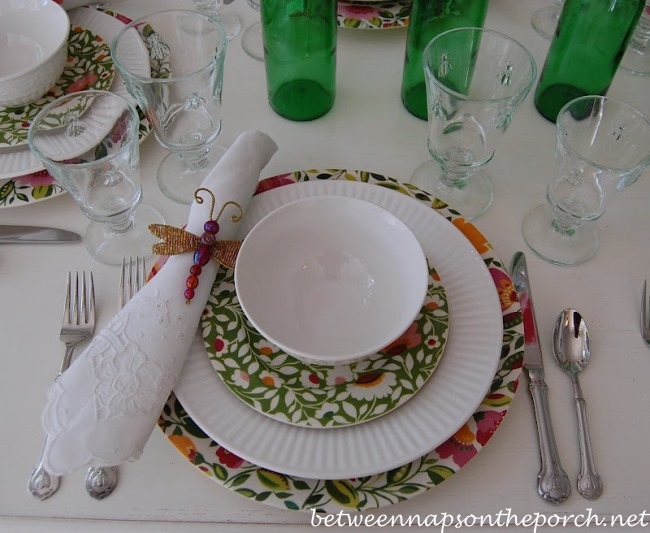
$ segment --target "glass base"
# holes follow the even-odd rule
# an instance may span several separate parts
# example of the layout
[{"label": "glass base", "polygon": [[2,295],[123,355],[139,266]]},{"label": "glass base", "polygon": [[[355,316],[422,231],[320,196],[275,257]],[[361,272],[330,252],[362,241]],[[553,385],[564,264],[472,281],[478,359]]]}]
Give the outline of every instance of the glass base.
[{"label": "glass base", "polygon": [[553,6],[549,6],[535,11],[531,17],[531,25],[539,35],[549,40],[553,38],[559,17],[559,11],[557,7]]},{"label": "glass base", "polygon": [[189,169],[184,160],[173,153],[168,154],[162,161],[158,169],[157,176],[158,185],[164,194],[171,199],[177,202],[188,205],[192,203],[194,199],[194,193],[201,185],[205,178],[228,149],[220,145],[214,145],[210,149],[204,165],[197,169]]},{"label": "glass base", "polygon": [[522,231],[525,241],[536,254],[548,262],[559,265],[575,265],[586,261],[596,253],[599,245],[599,237],[594,224],[589,222],[585,223],[574,231],[571,235],[560,233],[554,229],[554,217],[550,206],[545,204],[539,206],[528,213],[522,222]]},{"label": "glass base", "polygon": [[642,54],[633,49],[632,47],[628,46],[620,65],[621,69],[630,73],[642,76],[650,76],[650,53],[646,54]]},{"label": "glass base", "polygon": [[113,265],[121,265],[124,257],[148,257],[152,255],[152,246],[160,240],[148,230],[149,224],[164,224],[164,218],[157,210],[147,204],[141,204],[134,214],[132,226],[126,231],[121,232],[112,230],[112,226],[107,223],[92,221],[87,229],[84,241],[87,249],[93,258],[102,263]]},{"label": "glass base", "polygon": [[247,54],[253,58],[260,61],[264,61],[264,48],[263,43],[261,23],[258,22],[253,24],[246,29],[242,35],[241,39],[242,47]]},{"label": "glass base", "polygon": [[448,204],[453,209],[457,211],[468,220],[473,220],[487,211],[493,200],[493,187],[489,178],[483,171],[477,170],[469,177],[463,187],[451,187],[442,182],[442,169],[437,161],[431,160],[426,162],[416,169],[411,178],[410,182]]}]

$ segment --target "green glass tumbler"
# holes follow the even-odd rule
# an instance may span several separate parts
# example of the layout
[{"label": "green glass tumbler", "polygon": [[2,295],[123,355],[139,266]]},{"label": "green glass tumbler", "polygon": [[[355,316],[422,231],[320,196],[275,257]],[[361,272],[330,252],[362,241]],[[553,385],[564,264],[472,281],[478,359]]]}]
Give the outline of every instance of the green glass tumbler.
[{"label": "green glass tumbler", "polygon": [[486,17],[488,6],[488,0],[413,0],[406,42],[406,47],[402,78],[401,97],[403,104],[409,112],[420,119],[427,120],[427,102],[423,62],[423,51],[430,40],[447,30],[463,27],[482,27]]},{"label": "green glass tumbler", "polygon": [[261,6],[262,30],[265,54],[265,63],[268,97],[270,105],[280,116],[297,121],[308,121],[323,116],[332,108],[335,98],[337,0],[262,0]]},{"label": "green glass tumbler", "polygon": [[536,107],[540,114],[549,120],[555,122],[560,109],[570,101],[581,96],[606,94],[612,82],[645,5],[645,0],[566,0],[558,24],[556,32],[550,46],[534,97]]}]

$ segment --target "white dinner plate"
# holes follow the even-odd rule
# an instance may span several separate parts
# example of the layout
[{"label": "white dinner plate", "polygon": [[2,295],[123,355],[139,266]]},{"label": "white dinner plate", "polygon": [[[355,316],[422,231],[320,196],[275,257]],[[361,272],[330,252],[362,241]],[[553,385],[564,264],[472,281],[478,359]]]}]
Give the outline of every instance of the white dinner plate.
[{"label": "white dinner plate", "polygon": [[356,197],[379,205],[401,219],[415,234],[431,264],[435,265],[448,297],[449,313],[449,335],[444,357],[434,375],[412,399],[400,408],[380,418],[355,426],[322,429],[293,426],[279,422],[256,412],[231,393],[214,371],[201,344],[195,341],[175,389],[176,395],[194,421],[213,439],[240,457],[271,470],[302,477],[320,479],[343,479],[361,477],[396,468],[426,454],[444,441],[463,425],[481,403],[491,383],[499,361],[502,344],[503,327],[500,303],[491,275],[478,252],[457,228],[434,210],[412,198],[389,189],[356,182],[336,181],[315,181],[287,185],[252,198],[243,221],[240,235],[245,235],[261,218],[285,204],[303,198],[324,194]]}]

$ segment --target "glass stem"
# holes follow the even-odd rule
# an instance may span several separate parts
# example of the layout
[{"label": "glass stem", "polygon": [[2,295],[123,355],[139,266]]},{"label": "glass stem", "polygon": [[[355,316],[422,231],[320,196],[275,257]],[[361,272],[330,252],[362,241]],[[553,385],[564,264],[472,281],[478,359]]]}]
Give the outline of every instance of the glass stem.
[{"label": "glass stem", "polygon": [[116,222],[112,221],[110,223],[110,231],[114,233],[124,233],[132,229],[134,224],[134,216],[135,212],[131,211],[127,217]]},{"label": "glass stem", "polygon": [[186,168],[191,172],[199,171],[205,169],[208,164],[208,158],[209,150],[200,150],[202,151],[197,151],[179,152],[176,154],[178,158],[182,160]]},{"label": "glass stem", "polygon": [[463,189],[467,184],[469,178],[472,174],[472,172],[462,172],[464,173],[453,172],[443,166],[442,169],[442,174],[440,180],[441,183],[447,187],[455,189]]},{"label": "glass stem", "polygon": [[650,8],[647,3],[645,8],[642,14],[630,44],[631,48],[642,55],[646,55],[650,54]]}]

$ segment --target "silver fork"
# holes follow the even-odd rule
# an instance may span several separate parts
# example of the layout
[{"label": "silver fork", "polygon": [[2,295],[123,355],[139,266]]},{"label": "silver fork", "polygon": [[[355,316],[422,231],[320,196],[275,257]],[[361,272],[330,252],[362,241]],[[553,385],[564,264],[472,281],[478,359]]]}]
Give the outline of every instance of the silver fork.
[{"label": "silver fork", "polygon": [[[144,284],[146,280],[145,258],[137,257],[134,262],[133,258],[129,258],[128,264],[125,257],[122,263],[119,287],[119,307],[121,310],[124,306]],[[118,484],[118,470],[116,466],[110,467],[92,467],[88,469],[85,482],[86,489],[89,495],[94,498],[100,500],[110,495]]]},{"label": "silver fork", "polygon": [[[92,336],[95,325],[95,307],[94,284],[92,272],[87,275],[85,271],[79,277],[79,272],[74,273],[74,283],[72,273],[68,271],[64,312],[60,334],[60,339],[66,346],[65,354],[56,380],[70,365],[75,347]],[[43,453],[45,446],[45,441],[38,462],[29,479],[28,487],[31,494],[42,500],[47,498],[56,492],[60,483],[60,478],[47,472],[43,465]]]},{"label": "silver fork", "polygon": [[650,313],[650,303],[647,297],[647,281],[644,281],[643,289],[642,293],[641,316],[641,328],[642,336],[645,342],[650,346],[650,324],[648,320]]}]

